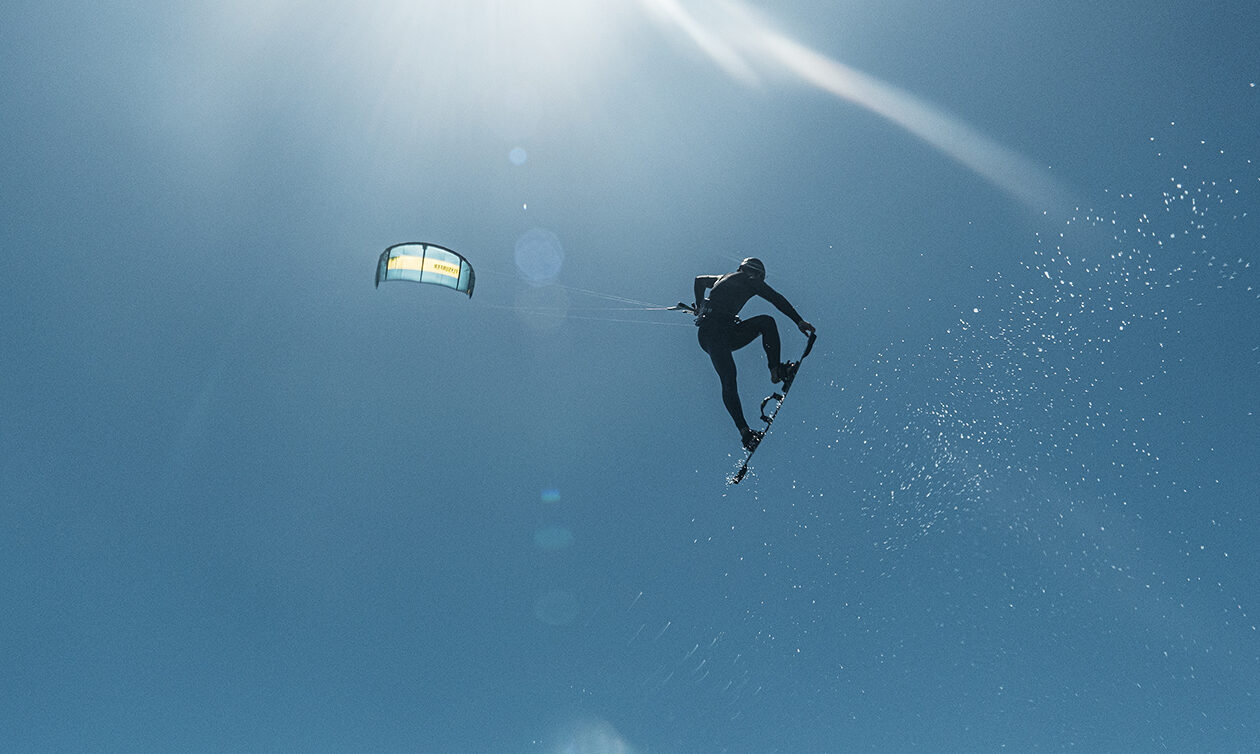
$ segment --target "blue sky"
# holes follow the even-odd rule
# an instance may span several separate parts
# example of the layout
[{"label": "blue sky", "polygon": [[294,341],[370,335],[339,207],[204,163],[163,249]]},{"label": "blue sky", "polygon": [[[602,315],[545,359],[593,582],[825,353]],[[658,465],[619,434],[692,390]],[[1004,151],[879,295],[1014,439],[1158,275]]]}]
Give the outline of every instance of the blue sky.
[{"label": "blue sky", "polygon": [[[1243,751],[1260,745],[1257,520],[1260,149],[1260,11],[1251,3],[764,3],[613,0],[595,9],[582,2],[332,5],[276,1],[111,7],[15,2],[0,12],[2,288],[0,398],[0,745],[13,751],[809,752],[919,750]],[[693,276],[730,271],[747,254],[764,259],[771,282],[819,329],[819,339],[747,481],[727,487],[740,448],[687,317],[653,308],[689,298]],[[478,270],[476,295],[372,279],[380,250],[399,241],[431,241],[462,252]],[[755,347],[736,354],[746,409],[770,388]],[[781,317],[788,354],[804,343]]]}]

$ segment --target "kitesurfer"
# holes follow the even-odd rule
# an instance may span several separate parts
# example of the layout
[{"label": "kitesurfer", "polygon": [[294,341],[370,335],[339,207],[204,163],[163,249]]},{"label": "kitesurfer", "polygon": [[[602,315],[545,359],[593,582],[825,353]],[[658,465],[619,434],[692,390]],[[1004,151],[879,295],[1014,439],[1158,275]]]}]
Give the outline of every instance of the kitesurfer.
[{"label": "kitesurfer", "polygon": [[[719,276],[697,276],[694,283],[696,320],[699,344],[710,357],[721,382],[722,401],[740,432],[743,446],[751,452],[765,433],[750,429],[744,415],[738,392],[733,352],[747,345],[760,336],[767,358],[772,384],[790,380],[797,366],[796,362],[780,362],[780,340],[776,322],[771,315],[758,315],[742,321],[737,315],[744,305],[755,295],[762,297],[791,319],[804,335],[813,333],[816,329],[801,317],[787,300],[765,282],[766,270],[761,260],[750,257],[743,260],[735,272]],[[704,296],[706,290],[711,288],[708,298]]]}]

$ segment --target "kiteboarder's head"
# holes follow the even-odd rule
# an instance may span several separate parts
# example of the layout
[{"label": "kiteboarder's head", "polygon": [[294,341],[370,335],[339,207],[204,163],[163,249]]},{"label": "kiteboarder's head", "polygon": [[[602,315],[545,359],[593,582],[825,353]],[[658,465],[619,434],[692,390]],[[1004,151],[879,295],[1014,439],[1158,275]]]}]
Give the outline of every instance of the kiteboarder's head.
[{"label": "kiteboarder's head", "polygon": [[743,272],[759,280],[764,280],[766,273],[765,266],[762,261],[756,258],[750,257],[744,259],[740,264],[738,270]]}]

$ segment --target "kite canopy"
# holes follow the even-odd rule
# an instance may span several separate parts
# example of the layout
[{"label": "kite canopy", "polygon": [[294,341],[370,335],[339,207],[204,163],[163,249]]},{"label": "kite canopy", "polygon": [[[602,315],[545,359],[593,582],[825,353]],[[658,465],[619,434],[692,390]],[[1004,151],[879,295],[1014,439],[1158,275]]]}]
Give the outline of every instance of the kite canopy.
[{"label": "kite canopy", "polygon": [[376,275],[376,287],[383,280],[401,280],[438,285],[454,289],[472,296],[475,283],[475,274],[471,265],[463,256],[449,249],[437,245],[420,242],[393,244],[380,255]]}]

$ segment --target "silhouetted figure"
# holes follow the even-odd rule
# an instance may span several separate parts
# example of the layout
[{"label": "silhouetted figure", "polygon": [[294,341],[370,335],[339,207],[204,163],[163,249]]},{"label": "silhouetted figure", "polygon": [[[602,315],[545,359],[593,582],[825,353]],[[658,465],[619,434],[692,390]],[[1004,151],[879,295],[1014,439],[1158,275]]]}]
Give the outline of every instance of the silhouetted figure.
[{"label": "silhouetted figure", "polygon": [[[797,366],[796,362],[780,362],[780,340],[776,322],[771,315],[760,315],[741,321],[738,316],[739,310],[755,295],[760,296],[793,320],[803,334],[808,334],[816,330],[810,323],[802,319],[786,298],[765,283],[765,265],[758,259],[749,257],[743,260],[735,272],[719,276],[697,276],[694,285],[699,345],[709,356],[720,378],[723,403],[740,431],[742,444],[748,450],[754,449],[764,433],[750,429],[744,416],[738,392],[733,352],[747,345],[760,336],[767,359],[772,383],[779,383],[791,377]],[[708,298],[704,297],[705,290],[712,288]]]}]

